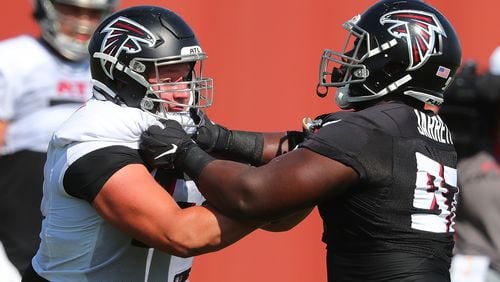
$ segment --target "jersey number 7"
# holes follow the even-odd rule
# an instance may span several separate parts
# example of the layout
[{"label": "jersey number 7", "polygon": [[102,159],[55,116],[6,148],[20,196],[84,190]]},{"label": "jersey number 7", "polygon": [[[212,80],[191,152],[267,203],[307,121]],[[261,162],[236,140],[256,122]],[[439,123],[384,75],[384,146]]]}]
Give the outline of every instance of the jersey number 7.
[{"label": "jersey number 7", "polygon": [[414,195],[413,206],[417,212],[413,213],[411,217],[412,229],[438,233],[454,232],[453,220],[455,216],[456,204],[456,197],[458,193],[457,182],[457,172],[455,168],[445,166],[426,156],[418,152],[416,153],[417,171]]}]

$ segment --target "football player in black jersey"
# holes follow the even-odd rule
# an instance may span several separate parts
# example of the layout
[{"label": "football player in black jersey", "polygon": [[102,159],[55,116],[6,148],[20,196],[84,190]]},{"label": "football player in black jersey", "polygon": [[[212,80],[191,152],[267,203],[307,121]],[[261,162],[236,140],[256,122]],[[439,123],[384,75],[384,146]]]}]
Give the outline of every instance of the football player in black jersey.
[{"label": "football player in black jersey", "polygon": [[321,60],[317,94],[325,97],[330,87],[336,87],[336,102],[344,111],[322,115],[313,121],[304,120],[305,132],[263,133],[229,130],[206,120],[192,140],[180,130],[173,131],[180,126],[174,121],[167,121],[165,131],[153,125],[143,134],[141,149],[151,165],[160,166],[173,164],[190,175],[209,202],[225,213],[243,218],[264,219],[277,219],[292,212],[317,205],[324,222],[323,240],[327,246],[328,281],[448,281],[454,230],[453,222],[457,192],[456,153],[447,126],[436,113],[427,109],[439,106],[443,101],[443,93],[450,84],[461,61],[461,46],[453,27],[441,13],[422,1],[410,0],[385,0],[376,3],[362,14],[343,24],[349,34],[343,49],[339,52],[324,50]]}]

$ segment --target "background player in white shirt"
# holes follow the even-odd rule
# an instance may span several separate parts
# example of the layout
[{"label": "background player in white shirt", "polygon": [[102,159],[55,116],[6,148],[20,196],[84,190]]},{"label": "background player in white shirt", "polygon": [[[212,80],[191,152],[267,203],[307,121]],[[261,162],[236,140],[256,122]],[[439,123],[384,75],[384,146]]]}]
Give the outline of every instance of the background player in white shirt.
[{"label": "background player in white shirt", "polygon": [[101,20],[111,12],[118,4],[118,0],[35,0],[34,15],[42,31],[39,38],[23,35],[0,42],[0,210],[0,237],[9,258],[19,271],[23,272],[28,265],[38,246],[41,220],[40,205],[42,192],[43,166],[49,141],[55,129],[91,96],[90,85],[90,76],[87,45],[91,35]]},{"label": "background player in white shirt", "polygon": [[[162,121],[173,119],[181,123],[183,132],[193,133],[196,127],[189,111],[198,111],[211,105],[213,90],[213,79],[202,76],[203,61],[206,57],[190,27],[176,14],[164,8],[151,6],[138,6],[122,10],[107,18],[96,30],[89,45],[94,96],[58,129],[50,143],[45,170],[42,205],[43,219],[40,248],[32,261],[32,267],[22,279],[28,281],[161,281],[177,282],[187,281],[191,267],[193,255],[214,251],[229,245],[260,226],[260,222],[236,221],[220,214],[208,205],[203,205],[205,200],[193,182],[181,172],[170,169],[152,169],[145,164],[138,150],[141,133],[152,125],[162,126]],[[266,228],[274,231],[285,230],[300,220],[292,219]]]}]

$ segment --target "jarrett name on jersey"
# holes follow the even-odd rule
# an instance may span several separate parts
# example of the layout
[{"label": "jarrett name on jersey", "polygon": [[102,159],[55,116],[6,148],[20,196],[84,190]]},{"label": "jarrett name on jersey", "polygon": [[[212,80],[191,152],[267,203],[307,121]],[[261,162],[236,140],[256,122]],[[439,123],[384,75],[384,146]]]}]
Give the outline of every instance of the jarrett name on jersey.
[{"label": "jarrett name on jersey", "polygon": [[420,134],[427,137],[439,142],[447,144],[453,144],[451,137],[451,134],[446,125],[438,115],[430,116],[426,114],[415,109],[414,111],[416,115],[418,124],[417,129]]},{"label": "jarrett name on jersey", "polygon": [[5,134],[5,146],[0,150],[0,154],[10,154],[23,150],[28,150],[36,152],[46,152],[48,144],[53,133],[61,123],[65,120],[80,106],[91,97],[91,88],[89,61],[85,60],[78,62],[65,61],[49,51],[48,47],[43,46],[41,42],[30,36],[22,35],[0,43],[0,119],[10,122]]},{"label": "jarrett name on jersey", "polygon": [[[49,146],[43,189],[42,211],[45,218],[42,224],[42,244],[32,262],[34,270],[41,276],[50,281],[108,281],[110,276],[117,281],[158,281],[179,282],[186,281],[192,264],[192,258],[179,258],[145,246],[115,228],[105,221],[90,204],[110,176],[126,165],[136,163],[143,163],[138,151],[140,136],[142,132],[152,125],[162,125],[154,117],[137,108],[122,107],[107,101],[90,99],[87,104],[75,112],[56,132]],[[173,196],[176,201],[189,205],[200,204],[205,200],[191,180],[172,179],[171,186],[165,187]],[[69,269],[73,274],[67,275]],[[168,269],[168,277],[164,276]]]}]

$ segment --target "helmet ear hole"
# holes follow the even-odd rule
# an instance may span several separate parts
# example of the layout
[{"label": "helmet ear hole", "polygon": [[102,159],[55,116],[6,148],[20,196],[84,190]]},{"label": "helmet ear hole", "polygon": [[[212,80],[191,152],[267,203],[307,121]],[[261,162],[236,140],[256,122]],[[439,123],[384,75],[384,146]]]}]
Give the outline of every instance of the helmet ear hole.
[{"label": "helmet ear hole", "polygon": [[148,93],[141,101],[140,103],[141,109],[151,112],[158,112],[159,110],[160,104],[161,103],[152,101],[156,98],[154,94]]}]

